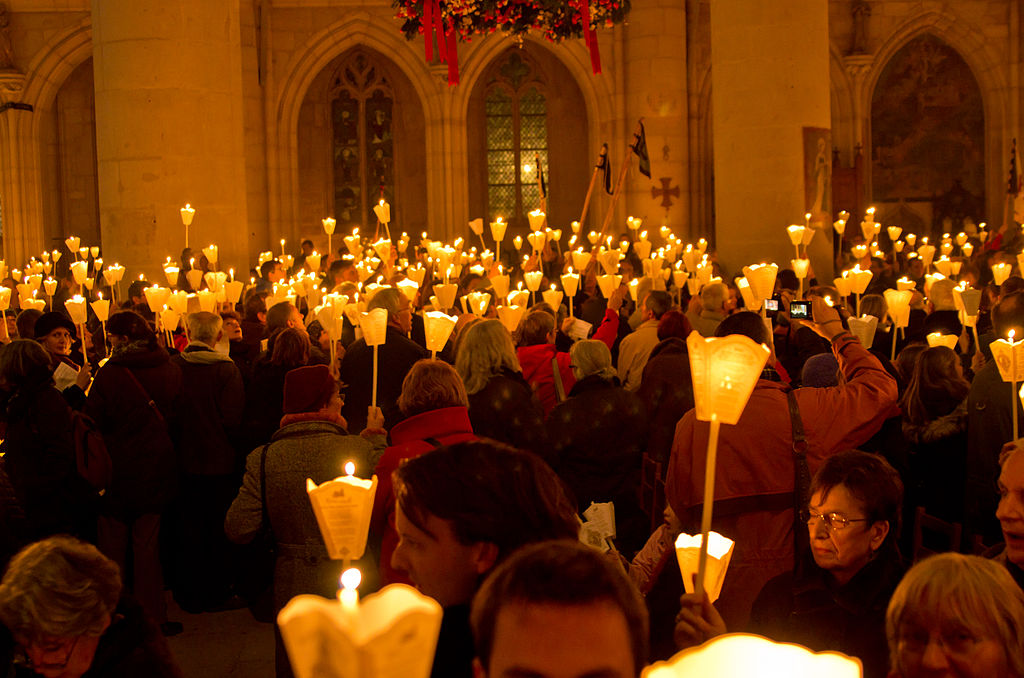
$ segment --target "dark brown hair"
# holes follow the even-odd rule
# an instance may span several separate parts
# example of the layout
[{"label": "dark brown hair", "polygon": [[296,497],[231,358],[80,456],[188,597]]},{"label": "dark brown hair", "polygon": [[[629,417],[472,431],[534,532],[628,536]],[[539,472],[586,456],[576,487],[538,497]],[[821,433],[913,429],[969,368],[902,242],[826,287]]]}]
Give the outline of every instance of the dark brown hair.
[{"label": "dark brown hair", "polygon": [[843,485],[851,495],[863,504],[869,524],[886,520],[891,528],[881,549],[894,548],[900,530],[904,488],[898,472],[881,456],[857,450],[851,450],[828,457],[811,480],[810,495],[820,492],[825,498],[835,486]]},{"label": "dark brown hair", "polygon": [[489,665],[499,613],[505,606],[534,604],[573,607],[597,604],[610,604],[622,613],[627,626],[637,676],[646,664],[648,649],[648,612],[641,597],[626,575],[595,549],[570,541],[534,543],[519,550],[492,572],[475,596],[470,619],[478,657],[486,670]]},{"label": "dark brown hair", "polygon": [[544,309],[540,309],[535,306],[525,317],[520,327],[520,335],[519,346],[530,346],[547,344],[549,336],[555,329],[555,319],[550,311]]},{"label": "dark brown hair", "polygon": [[916,361],[911,379],[904,393],[900,403],[906,421],[913,425],[920,426],[948,413],[966,398],[971,384],[956,370],[959,356],[946,346],[933,346],[921,352]]},{"label": "dark brown hair", "polygon": [[273,349],[270,362],[275,365],[293,368],[304,366],[308,364],[310,355],[311,345],[309,338],[305,333],[295,328],[286,328],[275,335]]},{"label": "dark brown hair", "polygon": [[569,499],[559,478],[547,464],[534,454],[491,441],[475,441],[437,448],[421,456],[407,460],[395,471],[393,477],[396,500],[405,515],[416,527],[430,534],[425,525],[429,515],[449,522],[458,541],[463,544],[486,542],[497,545],[500,560],[524,544],[551,539],[577,539],[579,523],[575,507]]}]

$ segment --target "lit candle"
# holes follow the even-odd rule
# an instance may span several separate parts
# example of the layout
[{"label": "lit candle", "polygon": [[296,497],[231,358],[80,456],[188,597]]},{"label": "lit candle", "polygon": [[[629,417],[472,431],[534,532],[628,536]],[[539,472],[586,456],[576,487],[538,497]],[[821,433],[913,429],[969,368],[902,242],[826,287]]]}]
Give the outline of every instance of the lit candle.
[{"label": "lit candle", "polygon": [[344,613],[354,615],[358,613],[359,598],[358,593],[358,587],[361,582],[361,572],[356,568],[349,568],[343,572],[340,578],[340,582],[341,586],[338,592],[338,599]]}]

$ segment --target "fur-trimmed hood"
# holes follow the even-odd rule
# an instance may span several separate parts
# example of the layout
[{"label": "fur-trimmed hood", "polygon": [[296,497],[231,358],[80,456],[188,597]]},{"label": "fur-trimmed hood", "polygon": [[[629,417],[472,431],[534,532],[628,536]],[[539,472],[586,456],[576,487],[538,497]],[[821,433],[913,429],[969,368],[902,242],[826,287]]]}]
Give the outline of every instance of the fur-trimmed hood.
[{"label": "fur-trimmed hood", "polygon": [[967,424],[967,403],[966,399],[951,412],[947,414],[922,425],[914,425],[904,421],[903,426],[904,437],[912,444],[932,443],[965,431]]}]

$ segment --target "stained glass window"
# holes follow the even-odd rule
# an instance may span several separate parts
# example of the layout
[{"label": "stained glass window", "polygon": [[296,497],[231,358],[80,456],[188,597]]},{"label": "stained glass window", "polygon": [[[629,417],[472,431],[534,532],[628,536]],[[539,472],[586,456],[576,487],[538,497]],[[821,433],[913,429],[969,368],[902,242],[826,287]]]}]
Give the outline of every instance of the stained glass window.
[{"label": "stained glass window", "polygon": [[547,149],[546,100],[542,85],[537,78],[536,67],[517,50],[513,50],[499,63],[489,84],[485,102],[487,165],[487,211],[490,219],[503,215],[508,221],[526,217],[526,213],[540,206],[540,190],[538,186],[538,162],[547,177]]},{"label": "stained glass window", "polygon": [[392,126],[395,106],[392,86],[384,71],[363,51],[355,51],[338,69],[333,77],[330,95],[333,133],[334,196],[335,214],[339,227],[370,225],[377,222],[372,207],[382,198],[391,204],[392,220],[396,218],[394,167],[395,163]]}]

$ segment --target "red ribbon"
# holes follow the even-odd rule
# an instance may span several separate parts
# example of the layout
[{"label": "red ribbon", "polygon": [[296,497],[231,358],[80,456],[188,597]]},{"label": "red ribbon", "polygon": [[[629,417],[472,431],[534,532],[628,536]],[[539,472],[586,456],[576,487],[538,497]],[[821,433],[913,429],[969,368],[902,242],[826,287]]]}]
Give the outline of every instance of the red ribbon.
[{"label": "red ribbon", "polygon": [[425,49],[425,59],[427,63],[433,61],[433,18],[432,14],[437,0],[423,0],[423,14],[422,23],[424,31]]},{"label": "red ribbon", "polygon": [[579,0],[580,14],[583,33],[585,42],[589,49],[593,74],[601,74],[602,70],[598,43],[596,33],[591,27],[589,7],[589,0]]},{"label": "red ribbon", "polygon": [[445,34],[447,45],[448,82],[449,86],[459,84],[459,76],[456,35],[454,28],[454,20],[448,23],[448,30]]},{"label": "red ribbon", "polygon": [[446,33],[444,25],[444,21],[441,13],[438,0],[428,0],[434,4],[433,17],[438,47],[439,57],[442,62],[446,61],[446,51],[444,46],[442,40]]}]

